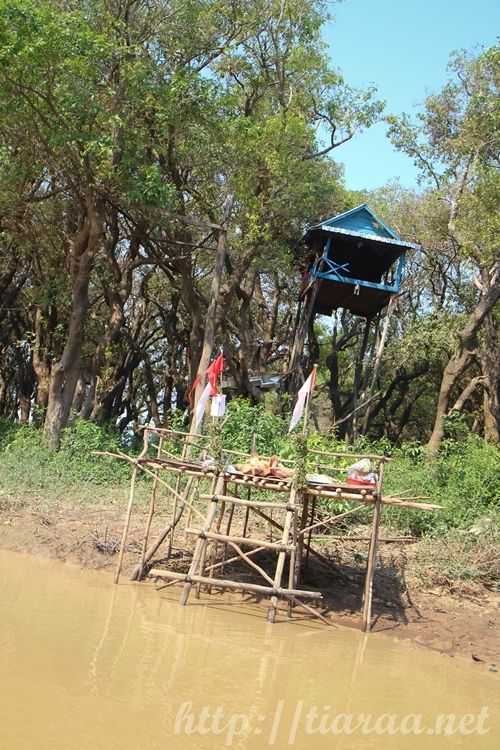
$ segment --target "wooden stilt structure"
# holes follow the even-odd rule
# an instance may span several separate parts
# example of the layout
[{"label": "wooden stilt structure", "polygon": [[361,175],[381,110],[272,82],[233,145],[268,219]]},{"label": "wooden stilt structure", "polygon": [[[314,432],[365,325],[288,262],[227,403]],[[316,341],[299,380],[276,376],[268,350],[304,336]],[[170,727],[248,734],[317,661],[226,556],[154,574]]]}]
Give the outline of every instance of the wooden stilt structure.
[{"label": "wooden stilt structure", "polygon": [[[300,585],[302,566],[309,555],[341,574],[339,567],[314,547],[314,530],[328,531],[346,517],[362,508],[374,507],[363,600],[362,625],[364,631],[370,631],[373,587],[382,505],[430,510],[440,507],[429,503],[417,502],[418,498],[382,496],[385,458],[380,456],[310,451],[311,465],[326,470],[331,478],[331,484],[322,485],[309,481],[299,489],[292,479],[277,479],[271,476],[250,476],[201,460],[206,454],[208,437],[149,427],[144,429],[144,441],[141,453],[135,459],[122,453],[104,454],[131,463],[132,478],[115,580],[119,580],[133,509],[137,476],[141,472],[152,479],[151,496],[139,561],[132,573],[132,580],[139,580],[145,574],[167,585],[178,583],[183,585],[179,604],[186,605],[194,584],[197,598],[204,592],[228,589],[271,598],[266,616],[269,622],[275,622],[281,601],[285,602],[288,616],[292,616],[296,608],[331,624],[312,602],[322,602],[322,592],[303,589]],[[191,511],[191,523],[183,529],[186,539],[196,539],[188,572],[159,568],[153,559],[165,542],[171,548],[174,529],[178,526],[185,508]],[[368,458],[377,463],[378,484],[363,487],[350,485],[336,478],[346,474],[347,466],[360,458]],[[165,507],[165,495],[174,511],[155,539],[149,541],[154,514]],[[330,508],[337,501],[353,503],[350,509],[325,513],[324,500]],[[234,450],[223,450],[231,460],[248,459],[248,455]],[[244,577],[233,568],[241,562],[249,575]],[[277,531],[272,540],[263,527]],[[175,457],[175,444],[179,452],[179,442],[182,447],[180,458]],[[251,517],[258,518],[260,527],[250,521]],[[239,487],[245,487],[244,496],[238,495]],[[184,449],[189,439],[190,457]],[[274,570],[269,566],[275,556]]]}]

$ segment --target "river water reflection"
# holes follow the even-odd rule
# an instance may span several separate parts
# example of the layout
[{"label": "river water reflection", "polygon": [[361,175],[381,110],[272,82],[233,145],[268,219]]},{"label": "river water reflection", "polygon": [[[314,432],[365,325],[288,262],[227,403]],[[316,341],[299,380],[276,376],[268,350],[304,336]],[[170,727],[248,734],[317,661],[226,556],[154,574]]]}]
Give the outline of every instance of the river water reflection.
[{"label": "river water reflection", "polygon": [[115,588],[110,574],[86,571],[39,558],[0,551],[0,750],[169,750],[173,748],[337,748],[351,750],[358,748],[498,748],[499,676],[477,665],[431,653],[376,635],[366,637],[357,631],[293,621],[267,625],[263,609],[210,599],[209,604],[191,599],[184,609],[177,605],[178,589],[169,588],[160,594],[150,585],[124,583]]}]

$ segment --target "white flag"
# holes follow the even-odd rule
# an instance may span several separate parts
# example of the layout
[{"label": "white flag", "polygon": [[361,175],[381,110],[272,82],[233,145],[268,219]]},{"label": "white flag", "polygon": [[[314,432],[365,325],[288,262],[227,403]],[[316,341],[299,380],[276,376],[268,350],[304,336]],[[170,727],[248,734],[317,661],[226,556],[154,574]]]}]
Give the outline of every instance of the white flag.
[{"label": "white flag", "polygon": [[216,417],[220,417],[224,416],[226,407],[226,396],[223,394],[218,394],[212,397],[211,412],[211,416]]},{"label": "white flag", "polygon": [[315,385],[315,375],[316,369],[314,368],[305,382],[298,392],[297,399],[292,415],[289,431],[290,432],[296,427],[302,416],[306,402]]},{"label": "white flag", "polygon": [[211,385],[209,381],[205,388],[200,397],[196,406],[194,418],[194,432],[197,432],[199,426],[203,420],[208,399],[209,399],[211,391]]}]

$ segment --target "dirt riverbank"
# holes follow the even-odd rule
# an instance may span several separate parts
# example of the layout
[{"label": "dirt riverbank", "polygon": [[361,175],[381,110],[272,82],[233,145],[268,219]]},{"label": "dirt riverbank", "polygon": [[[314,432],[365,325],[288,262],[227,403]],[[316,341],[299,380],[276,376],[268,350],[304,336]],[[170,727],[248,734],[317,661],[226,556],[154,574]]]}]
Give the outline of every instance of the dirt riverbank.
[{"label": "dirt riverbank", "polygon": [[[430,575],[427,584],[423,575],[414,576],[412,562],[427,554],[420,542],[410,544],[381,544],[374,587],[373,631],[381,637],[396,637],[448,655],[464,657],[478,663],[478,667],[494,670],[500,667],[498,651],[499,597],[487,588],[480,586],[457,588]],[[111,505],[81,509],[63,503],[49,512],[41,512],[19,503],[16,508],[8,507],[0,511],[0,547],[58,559],[88,568],[109,570],[110,578],[116,566],[124,513],[122,507]],[[336,624],[360,628],[362,590],[366,544],[351,543],[347,545],[328,540],[321,548],[323,554],[328,553],[335,562],[335,571],[310,560],[304,578],[304,586],[320,589],[324,595],[323,612]],[[124,560],[124,580],[139,558],[146,514],[142,513],[133,517]],[[173,566],[180,570],[187,570],[192,542],[179,533],[175,537]],[[152,536],[163,523],[159,518],[153,526]]]}]

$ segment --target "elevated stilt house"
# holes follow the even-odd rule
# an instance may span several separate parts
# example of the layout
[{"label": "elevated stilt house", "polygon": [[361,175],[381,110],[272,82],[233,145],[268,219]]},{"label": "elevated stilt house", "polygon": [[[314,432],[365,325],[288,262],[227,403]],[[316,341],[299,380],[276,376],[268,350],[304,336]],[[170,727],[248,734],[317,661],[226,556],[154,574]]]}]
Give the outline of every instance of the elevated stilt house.
[{"label": "elevated stilt house", "polygon": [[303,270],[303,276],[289,365],[290,377],[290,390],[296,390],[298,379],[297,375],[309,328],[315,315],[330,315],[339,308],[347,309],[353,314],[366,319],[365,340],[368,334],[369,324],[390,302],[399,293],[405,262],[405,253],[418,246],[402,240],[371,208],[364,204],[309,228],[302,240],[300,258]]}]

